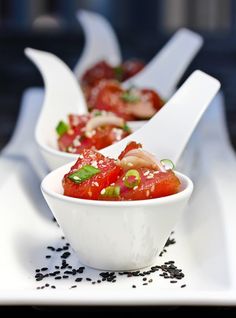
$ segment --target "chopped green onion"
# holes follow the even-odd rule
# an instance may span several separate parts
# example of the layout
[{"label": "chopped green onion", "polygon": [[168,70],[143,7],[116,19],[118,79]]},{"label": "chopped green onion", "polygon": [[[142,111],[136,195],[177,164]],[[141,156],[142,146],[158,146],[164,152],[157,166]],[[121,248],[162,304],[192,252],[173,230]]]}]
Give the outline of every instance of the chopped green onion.
[{"label": "chopped green onion", "polygon": [[128,170],[125,175],[124,179],[124,183],[126,187],[131,188],[135,188],[133,187],[138,186],[141,180],[140,175],[138,171],[134,169],[130,169],[132,170]]},{"label": "chopped green onion", "polygon": [[67,125],[64,121],[60,121],[57,126],[56,129],[57,134],[60,136],[64,135],[68,130],[69,128],[68,123]]},{"label": "chopped green onion", "polygon": [[90,165],[86,165],[84,166],[67,177],[76,184],[79,184],[86,180],[90,179],[92,177],[97,174],[101,172],[100,170]]},{"label": "chopped green onion", "polygon": [[119,81],[122,81],[123,76],[124,72],[124,70],[122,66],[120,65],[118,66],[113,68],[115,74],[115,78]]},{"label": "chopped green onion", "polygon": [[140,101],[140,97],[131,93],[130,90],[128,90],[124,92],[121,96],[121,97],[125,102],[132,103],[136,103]]},{"label": "chopped green onion", "polygon": [[101,116],[102,114],[102,112],[97,110],[96,111],[95,110],[93,114],[95,115],[93,116]]},{"label": "chopped green onion", "polygon": [[125,122],[123,126],[124,127],[122,127],[125,132],[131,132],[131,130],[129,126],[128,126],[126,122]]},{"label": "chopped green onion", "polygon": [[162,164],[166,170],[173,170],[175,167],[174,163],[170,160],[168,159],[163,159],[159,162]]},{"label": "chopped green onion", "polygon": [[109,197],[119,197],[120,193],[120,187],[118,186],[109,186],[104,189],[103,190],[101,194],[104,196]]}]

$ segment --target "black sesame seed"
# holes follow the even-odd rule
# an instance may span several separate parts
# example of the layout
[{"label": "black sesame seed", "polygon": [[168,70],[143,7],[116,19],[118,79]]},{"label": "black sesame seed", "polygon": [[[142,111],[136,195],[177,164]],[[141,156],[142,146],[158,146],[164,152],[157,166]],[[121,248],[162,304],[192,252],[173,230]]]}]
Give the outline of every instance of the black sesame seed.
[{"label": "black sesame seed", "polygon": [[70,278],[68,277],[70,276],[66,275],[61,276],[64,278],[62,279],[65,279]]},{"label": "black sesame seed", "polygon": [[97,283],[95,282],[94,280],[92,283],[93,285]]},{"label": "black sesame seed", "polygon": [[143,280],[144,281],[146,281],[148,279],[144,277]]},{"label": "black sesame seed", "polygon": [[136,288],[136,285],[132,285],[132,288]]},{"label": "black sesame seed", "polygon": [[53,285],[52,284],[51,288],[54,289],[57,287]]},{"label": "black sesame seed", "polygon": [[47,282],[47,284],[45,284],[45,287],[49,287],[50,286]]},{"label": "black sesame seed", "polygon": [[51,258],[51,255],[46,255],[47,260],[48,259]]},{"label": "black sesame seed", "polygon": [[101,280],[97,280],[97,283],[101,283]]},{"label": "black sesame seed", "polygon": [[45,271],[49,269],[47,267],[43,267],[42,269],[41,267],[41,271]]},{"label": "black sesame seed", "polygon": [[170,283],[177,283],[177,281],[175,280],[171,280]]},{"label": "black sesame seed", "polygon": [[152,283],[154,281],[151,279],[147,281],[150,283]]},{"label": "black sesame seed", "polygon": [[51,246],[47,246],[47,250],[48,249],[52,251],[55,251],[55,248]]},{"label": "black sesame seed", "polygon": [[62,279],[61,278],[61,276],[57,276],[53,279],[58,280]]},{"label": "black sesame seed", "polygon": [[76,288],[77,286],[78,285],[75,285],[71,286],[71,288]]},{"label": "black sesame seed", "polygon": [[87,281],[92,281],[92,279],[90,278],[86,278]]},{"label": "black sesame seed", "polygon": [[143,283],[144,286],[148,285],[148,283]]},{"label": "black sesame seed", "polygon": [[80,282],[84,279],[82,278],[77,278],[76,277],[75,282]]},{"label": "black sesame seed", "polygon": [[182,287],[180,288],[185,288],[186,286],[186,284],[184,284],[180,286]]},{"label": "black sesame seed", "polygon": [[60,267],[59,266],[55,266],[55,269],[59,269]]},{"label": "black sesame seed", "polygon": [[61,239],[64,240],[66,238],[63,236],[61,236]]},{"label": "black sesame seed", "polygon": [[38,273],[40,272],[40,269],[36,269],[35,272]]}]

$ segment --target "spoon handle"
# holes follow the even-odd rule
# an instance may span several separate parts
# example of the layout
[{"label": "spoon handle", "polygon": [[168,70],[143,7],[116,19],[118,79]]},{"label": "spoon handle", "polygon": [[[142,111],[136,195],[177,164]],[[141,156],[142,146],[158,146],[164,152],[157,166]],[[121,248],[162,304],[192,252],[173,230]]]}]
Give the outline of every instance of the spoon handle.
[{"label": "spoon handle", "polygon": [[85,10],[79,10],[77,14],[77,18],[81,25],[84,31],[85,35],[85,46],[81,56],[74,69],[75,76],[80,79],[83,73],[90,67],[97,62],[101,60],[105,60],[114,66],[120,64],[122,59],[118,41],[115,33],[109,21],[105,19],[102,15],[92,12]]},{"label": "spoon handle", "polygon": [[43,119],[46,123],[47,121],[50,126],[53,121],[53,130],[59,119],[66,119],[69,113],[75,113],[82,114],[87,113],[87,107],[83,93],[73,73],[65,63],[56,56],[50,53],[29,48],[25,48],[25,55],[37,66],[41,73],[44,81],[46,89],[44,101],[39,120]]},{"label": "spoon handle", "polygon": [[144,148],[145,149],[155,154],[158,158],[162,159],[167,158],[176,163],[184,149],[189,139],[197,124],[213,98],[221,86],[218,80],[201,71],[197,70],[190,75],[190,76],[173,96],[158,113],[141,128],[129,136],[117,143],[102,150],[103,154],[114,157],[117,157],[123,148],[132,140],[142,143]]},{"label": "spoon handle", "polygon": [[175,33],[174,35],[142,71],[132,78],[123,84],[127,87],[131,86],[129,85],[142,86],[145,82],[145,86],[157,90],[164,99],[170,98],[176,88],[178,82],[184,73],[188,66],[203,44],[203,38],[198,34],[184,28],[182,28]]}]

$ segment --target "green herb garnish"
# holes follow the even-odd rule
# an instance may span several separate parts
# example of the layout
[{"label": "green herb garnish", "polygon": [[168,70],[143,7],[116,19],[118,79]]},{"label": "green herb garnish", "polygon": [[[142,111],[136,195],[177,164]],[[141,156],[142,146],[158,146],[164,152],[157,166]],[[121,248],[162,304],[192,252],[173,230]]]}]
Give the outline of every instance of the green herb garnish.
[{"label": "green herb garnish", "polygon": [[86,180],[90,179],[92,177],[97,174],[101,172],[101,170],[90,165],[86,165],[84,166],[78,170],[74,172],[70,175],[68,177],[70,180],[77,184],[79,184]]},{"label": "green herb garnish", "polygon": [[126,187],[131,188],[135,188],[133,187],[138,186],[141,180],[140,175],[138,171],[134,169],[130,169],[132,170],[128,170],[125,175],[124,179],[124,183]]},{"label": "green herb garnish", "polygon": [[109,186],[104,189],[103,190],[101,194],[104,196],[109,197],[119,197],[120,193],[120,187],[118,186]]},{"label": "green herb garnish", "polygon": [[93,112],[93,114],[96,118],[96,116],[101,116],[102,114],[102,112],[97,110]]},{"label": "green herb garnish", "polygon": [[160,160],[160,162],[164,167],[166,170],[173,170],[175,167],[174,163],[172,161],[168,159],[164,159]]},{"label": "green herb garnish", "polygon": [[64,121],[60,121],[57,126],[56,129],[57,134],[60,136],[64,135],[68,130],[69,128],[68,123],[67,125]]},{"label": "green herb garnish", "polygon": [[129,126],[128,127],[127,123],[124,123],[123,127],[122,127],[125,132],[131,132],[131,130]]},{"label": "green herb garnish", "polygon": [[132,103],[136,103],[140,101],[140,97],[136,95],[135,95],[131,92],[128,90],[129,91],[125,91],[121,96],[121,97],[125,102]]},{"label": "green herb garnish", "polygon": [[124,73],[124,70],[122,66],[120,65],[118,66],[113,68],[115,76],[115,77],[118,81],[122,81]]}]

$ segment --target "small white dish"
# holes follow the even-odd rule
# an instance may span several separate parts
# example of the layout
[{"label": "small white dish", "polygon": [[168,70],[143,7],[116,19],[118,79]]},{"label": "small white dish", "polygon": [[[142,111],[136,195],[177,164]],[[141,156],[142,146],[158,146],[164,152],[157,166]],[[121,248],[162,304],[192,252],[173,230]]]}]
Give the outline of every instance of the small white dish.
[{"label": "small white dish", "polygon": [[58,223],[63,230],[67,239],[78,255],[81,263],[94,268],[105,270],[133,270],[143,268],[151,265],[155,263],[173,229],[180,218],[192,193],[193,187],[192,181],[184,175],[176,172],[181,182],[181,192],[163,198],[135,201],[128,201],[116,202],[92,200],[86,200],[68,197],[63,195],[62,178],[69,171],[71,164],[68,165],[61,167],[47,175],[44,179],[41,186],[42,191],[45,198]]}]

